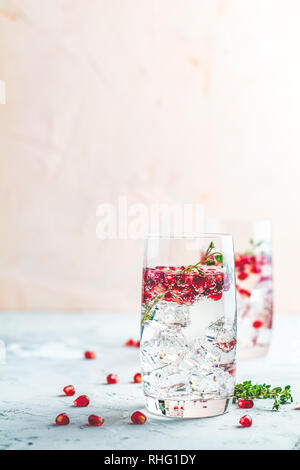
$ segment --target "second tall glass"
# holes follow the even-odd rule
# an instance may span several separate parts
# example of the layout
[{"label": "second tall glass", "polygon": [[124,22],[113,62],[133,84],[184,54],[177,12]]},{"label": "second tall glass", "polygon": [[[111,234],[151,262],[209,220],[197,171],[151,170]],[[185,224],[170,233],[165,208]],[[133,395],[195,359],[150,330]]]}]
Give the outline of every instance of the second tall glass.
[{"label": "second tall glass", "polygon": [[151,236],[146,239],[143,279],[141,325],[141,359],[143,383],[146,405],[150,412],[162,415],[182,418],[215,416],[224,413],[234,392],[235,378],[236,329],[236,310],[233,241],[230,235],[205,234],[195,237],[167,237]]}]

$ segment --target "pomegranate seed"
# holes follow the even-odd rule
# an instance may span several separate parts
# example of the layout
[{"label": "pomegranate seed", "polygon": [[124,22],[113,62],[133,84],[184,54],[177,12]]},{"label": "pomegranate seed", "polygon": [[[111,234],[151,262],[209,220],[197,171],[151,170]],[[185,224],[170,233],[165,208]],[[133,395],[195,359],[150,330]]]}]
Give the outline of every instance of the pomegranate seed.
[{"label": "pomegranate seed", "polygon": [[239,421],[239,423],[240,423],[242,427],[250,427],[252,424],[252,418],[248,415],[246,415],[242,417]]},{"label": "pomegranate seed", "polygon": [[[154,278],[157,282],[162,283],[166,282],[165,281],[165,276],[163,272],[158,271],[154,273]],[[163,269],[163,267],[158,267],[155,269]]]},{"label": "pomegranate seed", "polygon": [[132,339],[128,339],[125,344],[126,347],[133,347],[135,344],[134,340]]},{"label": "pomegranate seed", "polygon": [[152,290],[155,285],[156,284],[154,280],[150,278],[148,278],[145,282],[146,288],[150,290]]},{"label": "pomegranate seed", "polygon": [[248,274],[244,272],[242,272],[238,275],[238,279],[241,280],[245,280],[248,276]]},{"label": "pomegranate seed", "polygon": [[134,383],[138,383],[142,382],[142,377],[140,373],[136,373],[134,376]]},{"label": "pomegranate seed", "polygon": [[68,425],[70,421],[68,415],[65,413],[61,413],[63,414],[59,414],[56,418],[55,423],[56,421],[56,425]]},{"label": "pomegranate seed", "polygon": [[251,260],[251,259],[252,258],[247,255],[243,255],[242,254],[241,259],[242,264],[250,264]]},{"label": "pomegranate seed", "polygon": [[215,301],[217,301],[221,299],[222,297],[222,293],[212,293],[207,296]]},{"label": "pomegranate seed", "polygon": [[171,292],[167,292],[164,297],[164,300],[167,301],[172,301],[173,297],[172,298],[172,294]]},{"label": "pomegranate seed", "polygon": [[251,294],[248,290],[244,289],[239,289],[240,296],[241,295],[245,297],[250,297]]},{"label": "pomegranate seed", "polygon": [[204,278],[203,278],[198,275],[194,275],[191,282],[192,282],[192,285],[197,289],[202,288],[203,291],[204,289],[204,285],[205,283]]},{"label": "pomegranate seed", "polygon": [[254,327],[252,328],[258,329],[262,327],[263,326],[263,322],[261,321],[256,320],[258,321],[254,321],[252,325]]},{"label": "pomegranate seed", "polygon": [[146,292],[144,292],[142,301],[144,302],[148,302],[146,301],[149,300],[152,298],[151,294],[150,294]]},{"label": "pomegranate seed", "polygon": [[110,384],[114,384],[118,383],[119,379],[117,375],[113,374],[109,374],[107,377],[107,383]]},{"label": "pomegranate seed", "polygon": [[103,418],[93,414],[88,417],[88,421],[89,425],[94,426],[102,426],[104,422],[104,420]]},{"label": "pomegranate seed", "polygon": [[88,396],[84,395],[82,395],[75,399],[73,403],[75,407],[85,407],[89,405],[89,400]]},{"label": "pomegranate seed", "polygon": [[253,400],[241,399],[238,402],[238,407],[241,408],[252,408],[254,404]]},{"label": "pomegranate seed", "polygon": [[262,269],[258,266],[257,265],[253,265],[251,268],[251,272],[257,274],[261,273]]},{"label": "pomegranate seed", "polygon": [[95,359],[96,357],[95,353],[91,351],[85,351],[84,355],[86,359]]},{"label": "pomegranate seed", "polygon": [[145,423],[147,419],[145,415],[139,411],[137,411],[133,413],[131,417],[131,422],[132,420],[133,424],[143,424]]},{"label": "pomegranate seed", "polygon": [[73,385],[68,385],[63,388],[64,393],[68,396],[73,396],[75,393],[75,389]]},{"label": "pomegranate seed", "polygon": [[271,281],[272,280],[272,276],[261,276],[259,280],[259,282]]},{"label": "pomegranate seed", "polygon": [[136,341],[135,343],[134,341],[134,347],[139,348],[140,346],[140,341]]}]

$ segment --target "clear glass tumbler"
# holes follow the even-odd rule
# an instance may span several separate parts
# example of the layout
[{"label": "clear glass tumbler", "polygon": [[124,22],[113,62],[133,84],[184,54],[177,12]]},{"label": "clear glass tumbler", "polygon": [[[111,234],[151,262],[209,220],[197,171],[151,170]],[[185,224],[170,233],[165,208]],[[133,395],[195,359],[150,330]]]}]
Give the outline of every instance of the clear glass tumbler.
[{"label": "clear glass tumbler", "polygon": [[231,235],[215,234],[205,234],[191,237],[170,237],[150,236],[146,238],[143,277],[141,323],[141,366],[145,399],[148,410],[159,415],[182,418],[205,417],[220,415],[226,411],[230,398],[234,392],[235,379],[236,333],[236,298],[233,243]]}]

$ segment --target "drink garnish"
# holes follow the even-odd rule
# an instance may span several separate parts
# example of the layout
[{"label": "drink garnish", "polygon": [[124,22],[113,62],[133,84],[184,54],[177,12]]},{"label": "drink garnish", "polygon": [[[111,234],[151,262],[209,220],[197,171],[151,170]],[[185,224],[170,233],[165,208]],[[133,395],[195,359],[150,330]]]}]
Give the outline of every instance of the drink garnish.
[{"label": "drink garnish", "polygon": [[286,385],[284,388],[280,387],[271,388],[271,385],[263,384],[254,384],[249,380],[237,385],[236,383],[235,388],[234,396],[231,402],[236,403],[238,399],[242,398],[245,399],[274,399],[273,410],[278,410],[280,406],[284,404],[293,402],[293,398],[290,391],[291,387],[290,385]]},{"label": "drink garnish", "polygon": [[[223,263],[223,256],[221,252],[216,251],[212,252],[215,246],[212,240],[208,247],[200,261],[199,261],[194,265],[190,265],[179,271],[178,274],[182,274],[189,273],[195,269],[200,275],[204,276],[206,274],[202,269],[201,271],[201,266],[212,266],[218,263]],[[153,315],[149,313],[151,313],[153,309],[157,304],[159,302],[163,300],[168,292],[171,288],[171,286],[169,286],[166,292],[156,295],[152,300],[146,311],[143,316],[141,322],[142,327],[147,320],[153,320]],[[217,298],[213,300],[218,300]]]}]

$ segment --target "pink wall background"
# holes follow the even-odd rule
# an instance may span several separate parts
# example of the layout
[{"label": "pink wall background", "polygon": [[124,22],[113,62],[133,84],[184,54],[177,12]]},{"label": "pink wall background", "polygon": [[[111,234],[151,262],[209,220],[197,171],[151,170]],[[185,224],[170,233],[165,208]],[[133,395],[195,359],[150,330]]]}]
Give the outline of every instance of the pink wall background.
[{"label": "pink wall background", "polygon": [[55,0],[39,2],[35,0],[0,0],[0,78],[6,82],[7,103],[0,106],[0,208],[1,214],[0,309],[66,309],[137,310],[139,302],[142,241],[99,241],[96,237],[96,206],[103,202],[117,203],[119,195],[127,195],[130,202],[184,202],[205,203],[207,214],[221,217],[272,218],[274,233],[276,310],[292,312],[298,310],[298,272],[300,223],[298,215],[300,158],[299,127],[300,92],[299,29],[300,2],[296,0],[126,0]]}]

